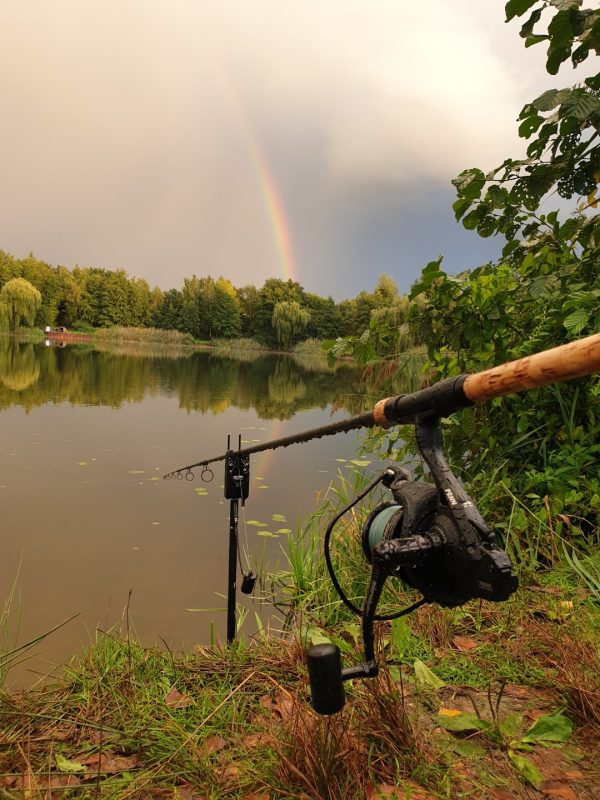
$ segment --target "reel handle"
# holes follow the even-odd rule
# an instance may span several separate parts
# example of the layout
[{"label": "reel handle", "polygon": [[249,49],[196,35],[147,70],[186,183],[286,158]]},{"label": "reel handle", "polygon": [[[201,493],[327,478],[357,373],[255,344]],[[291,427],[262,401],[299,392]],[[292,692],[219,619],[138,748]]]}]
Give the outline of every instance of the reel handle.
[{"label": "reel handle", "polygon": [[345,693],[343,685],[340,649],[331,643],[323,643],[311,647],[307,652],[307,662],[311,694],[311,705],[316,712],[321,715],[331,715],[340,711],[345,706]]}]

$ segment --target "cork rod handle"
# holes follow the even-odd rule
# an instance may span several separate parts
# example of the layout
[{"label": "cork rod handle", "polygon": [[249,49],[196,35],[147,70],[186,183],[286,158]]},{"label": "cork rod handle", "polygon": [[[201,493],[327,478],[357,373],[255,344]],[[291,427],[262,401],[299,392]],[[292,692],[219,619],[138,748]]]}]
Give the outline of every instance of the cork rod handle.
[{"label": "cork rod handle", "polygon": [[467,398],[474,403],[482,402],[496,397],[520,392],[560,381],[568,380],[600,371],[600,332],[591,336],[477,373],[467,376],[463,386],[463,390]]}]

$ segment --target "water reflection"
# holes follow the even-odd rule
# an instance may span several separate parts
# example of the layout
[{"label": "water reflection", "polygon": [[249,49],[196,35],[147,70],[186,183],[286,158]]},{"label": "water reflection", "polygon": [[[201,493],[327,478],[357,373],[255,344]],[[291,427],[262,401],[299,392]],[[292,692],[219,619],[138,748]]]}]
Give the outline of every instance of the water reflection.
[{"label": "water reflection", "polygon": [[14,393],[20,393],[27,389],[38,381],[40,374],[40,364],[32,344],[17,345],[6,337],[0,337],[0,381],[4,388]]},{"label": "water reflection", "polygon": [[175,393],[183,410],[219,414],[231,406],[242,409],[255,409],[263,419],[289,419],[302,410],[343,404],[344,394],[355,392],[360,373],[355,367],[343,364],[332,370],[321,360],[278,355],[255,355],[245,360],[208,352],[188,351],[160,353],[137,350],[106,351],[86,346],[46,347],[3,337],[0,341],[0,410],[17,404],[29,410],[47,403],[69,402],[78,405],[104,405],[119,409],[123,403],[140,402],[144,397]]}]

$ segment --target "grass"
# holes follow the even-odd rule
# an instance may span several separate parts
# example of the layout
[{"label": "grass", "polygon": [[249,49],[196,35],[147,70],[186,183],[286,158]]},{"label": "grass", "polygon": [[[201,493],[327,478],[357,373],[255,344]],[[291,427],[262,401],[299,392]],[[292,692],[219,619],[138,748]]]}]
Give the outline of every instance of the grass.
[{"label": "grass", "polygon": [[[593,797],[600,782],[600,612],[595,595],[598,560],[589,555],[576,563],[565,558],[547,571],[524,569],[521,588],[508,602],[500,604],[473,601],[456,610],[423,605],[414,615],[375,627],[380,677],[346,684],[347,704],[340,714],[325,719],[314,714],[307,702],[308,690],[303,651],[311,642],[329,640],[340,646],[346,666],[362,661],[360,627],[333,593],[320,549],[323,524],[353,497],[365,479],[360,474],[355,478],[344,477],[324,494],[317,509],[289,541],[287,569],[272,576],[277,605],[287,613],[286,633],[275,639],[262,630],[256,638],[227,648],[217,644],[184,654],[142,647],[127,634],[98,632],[95,642],[71,663],[60,680],[19,694],[0,695],[0,797],[153,799],[328,800],[390,797],[429,800],[436,798],[480,798]],[[333,533],[333,559],[346,593],[360,602],[369,574],[357,538],[365,512],[355,507],[340,522]],[[537,719],[559,720],[568,733],[558,741],[525,741]],[[400,582],[391,580],[385,603],[396,610],[416,599]],[[467,732],[448,730],[448,719],[471,723]]]},{"label": "grass", "polygon": [[218,351],[224,351],[228,353],[245,352],[252,351],[263,352],[269,349],[254,339],[250,338],[234,338],[232,339],[214,339],[210,341],[211,346]]},{"label": "grass", "polygon": [[[0,797],[137,798],[244,798],[248,800],[375,798],[379,786],[384,796],[421,798],[495,797],[485,787],[502,787],[515,798],[541,798],[508,756],[539,715],[567,716],[576,727],[568,742],[549,750],[544,743],[529,745],[524,757],[533,763],[550,788],[562,787],[563,797],[590,797],[600,778],[596,753],[600,740],[600,655],[598,651],[599,615],[586,590],[558,583],[525,588],[507,604],[473,603],[453,611],[425,606],[407,620],[378,624],[377,646],[381,675],[375,680],[346,683],[348,704],[340,714],[325,719],[314,714],[306,700],[308,689],[298,628],[277,639],[265,636],[227,648],[217,645],[182,654],[142,647],[129,637],[100,631],[92,645],[72,661],[60,680],[18,694],[0,695]],[[438,713],[457,715],[467,712],[489,723],[497,718],[521,732],[499,738],[491,728],[465,736],[440,728]],[[359,661],[359,641],[347,622],[320,629],[322,635],[345,642],[345,663]],[[447,684],[438,689],[418,681],[414,659],[423,658],[431,672]]]},{"label": "grass", "polygon": [[172,330],[167,330],[152,328],[144,328],[113,326],[113,327],[96,330],[94,334],[96,340],[115,344],[126,343],[149,344],[167,346],[192,346],[196,343],[191,335]]}]

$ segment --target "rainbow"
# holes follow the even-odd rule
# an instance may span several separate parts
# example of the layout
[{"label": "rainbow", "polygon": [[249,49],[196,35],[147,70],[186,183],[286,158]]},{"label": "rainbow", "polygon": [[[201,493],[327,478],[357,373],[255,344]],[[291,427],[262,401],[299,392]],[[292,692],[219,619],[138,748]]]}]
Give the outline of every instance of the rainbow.
[{"label": "rainbow", "polygon": [[277,189],[275,181],[262,154],[252,129],[249,124],[241,101],[224,71],[214,62],[213,67],[223,91],[243,133],[246,145],[252,165],[257,176],[273,239],[278,259],[284,279],[297,281],[297,273],[290,230],[284,207]]},{"label": "rainbow", "polygon": [[253,161],[257,171],[277,252],[285,279],[296,281],[296,269],[291,236],[283,205],[272,177],[263,158],[260,157],[260,152],[256,146]]}]

